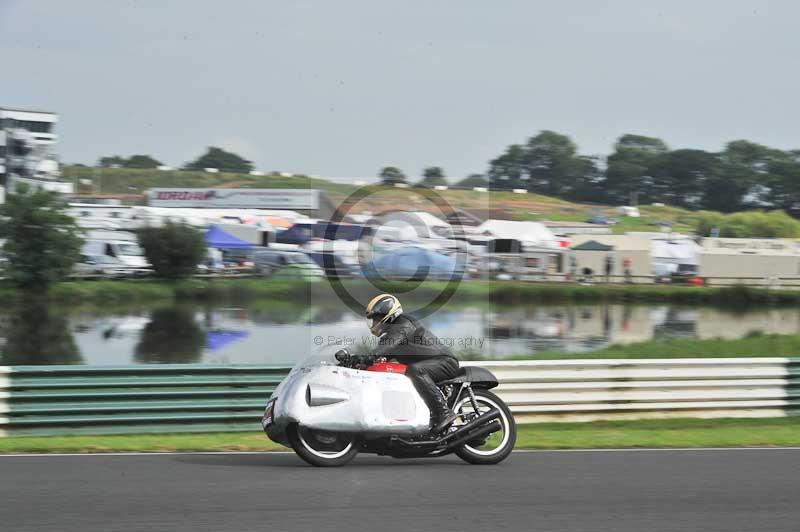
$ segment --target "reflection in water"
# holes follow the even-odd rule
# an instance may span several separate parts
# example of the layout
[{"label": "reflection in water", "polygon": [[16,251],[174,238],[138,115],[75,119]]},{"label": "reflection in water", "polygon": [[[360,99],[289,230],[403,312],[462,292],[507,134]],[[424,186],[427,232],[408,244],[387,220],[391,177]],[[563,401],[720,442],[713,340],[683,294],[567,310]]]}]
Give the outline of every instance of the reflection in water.
[{"label": "reflection in water", "polygon": [[[527,352],[533,354],[544,351],[584,352],[601,348],[616,343],[629,343],[650,340],[667,340],[679,337],[696,337],[697,311],[664,305],[592,304],[588,305],[554,306],[523,306],[507,308],[500,312],[489,312],[482,316],[484,334],[488,338],[491,356],[500,358],[504,356]],[[516,352],[506,349],[513,344]],[[712,313],[722,313],[719,309]]]},{"label": "reflection in water", "polygon": [[83,360],[70,329],[65,315],[54,310],[42,302],[24,302],[10,308],[8,314],[2,317],[5,324],[2,334],[5,338],[5,344],[0,349],[0,365],[37,365],[82,364]]},{"label": "reflection in water", "polygon": [[194,318],[194,313],[191,308],[180,306],[155,309],[151,315],[151,320],[141,332],[139,342],[135,348],[134,358],[137,363],[192,363],[200,360],[203,349],[206,345],[206,333],[197,323]]},{"label": "reflection in water", "polygon": [[676,338],[691,338],[696,336],[697,311],[670,307],[663,310],[665,314],[654,326],[653,335],[653,339],[658,340],[666,340]]},{"label": "reflection in water", "polygon": [[[0,309],[0,364],[43,364],[66,363],[115,364],[173,362],[197,362],[213,364],[291,364],[312,354],[335,350],[342,346],[330,343],[345,339],[352,350],[372,339],[361,315],[331,304],[303,305],[285,301],[265,301],[239,305],[186,305],[164,308],[129,307],[124,309],[88,308],[53,309],[41,306],[11,311]],[[800,330],[800,309],[789,307],[768,307],[733,313],[719,308],[624,304],[526,305],[449,305],[422,320],[436,335],[452,342],[451,348],[462,357],[499,359],[522,355],[534,358],[543,351],[581,353],[611,345],[686,337],[702,339],[717,338],[739,339],[754,330],[768,334],[797,334]]]},{"label": "reflection in water", "polygon": [[265,324],[282,324],[286,325],[295,324],[334,324],[343,320],[345,316],[351,314],[350,309],[339,307],[324,307],[311,305],[307,306],[290,304],[284,304],[274,308],[254,308],[246,310],[249,321]]}]

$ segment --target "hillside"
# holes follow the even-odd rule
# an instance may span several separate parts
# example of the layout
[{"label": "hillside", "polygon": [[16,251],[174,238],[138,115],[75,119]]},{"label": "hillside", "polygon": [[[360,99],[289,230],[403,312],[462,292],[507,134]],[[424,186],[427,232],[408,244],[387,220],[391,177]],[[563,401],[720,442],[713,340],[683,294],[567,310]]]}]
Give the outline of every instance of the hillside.
[{"label": "hillside", "polygon": [[[63,171],[65,179],[76,181],[78,194],[100,193],[124,197],[126,202],[139,203],[143,201],[142,195],[145,190],[156,187],[289,188],[315,188],[324,190],[335,204],[339,204],[360,187],[297,175],[286,177],[276,174],[261,176],[222,172],[216,174],[196,171],[168,171],[113,168],[96,168],[77,166],[64,166]],[[532,193],[518,194],[503,191],[477,192],[470,190],[446,190],[437,193],[451,206],[472,212],[484,218],[489,217],[523,220],[583,221],[595,214],[603,214],[611,218],[615,217],[614,207],[606,205],[581,204]],[[698,214],[684,209],[667,207],[642,206],[640,218],[621,218],[613,228],[616,233],[635,230],[658,231],[657,221],[672,222],[674,231],[688,231],[694,227]],[[372,185],[368,187],[370,194],[354,208],[352,212],[377,212],[396,208],[400,205],[429,210],[420,195],[411,190]],[[92,184],[80,183],[88,179]]]}]

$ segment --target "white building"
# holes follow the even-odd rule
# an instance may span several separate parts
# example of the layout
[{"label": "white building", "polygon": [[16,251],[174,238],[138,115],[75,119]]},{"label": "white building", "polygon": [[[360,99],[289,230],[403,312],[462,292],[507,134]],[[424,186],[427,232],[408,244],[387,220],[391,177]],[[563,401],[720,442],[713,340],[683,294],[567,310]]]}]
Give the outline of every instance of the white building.
[{"label": "white building", "polygon": [[560,221],[550,221],[546,220],[541,223],[556,235],[567,237],[574,235],[585,234],[611,234],[613,229],[608,225],[593,224],[582,222]]},{"label": "white building", "polygon": [[702,249],[699,258],[699,275],[706,279],[707,285],[756,284],[796,284],[800,275],[800,243],[792,239],[744,238],[705,238],[701,241]]},{"label": "white building", "polygon": [[[610,266],[608,281],[626,281],[626,270],[630,273],[633,282],[652,282],[651,240],[645,237],[622,235],[577,235],[572,238],[569,254],[569,271],[577,276],[585,276],[602,279],[606,279],[606,268]],[[591,274],[584,273],[591,270]]]},{"label": "white building", "polygon": [[526,221],[515,221],[491,219],[484,222],[475,229],[479,234],[493,239],[506,240],[516,240],[520,242],[522,246],[550,248],[559,248],[559,242],[553,232],[540,222]]},{"label": "white building", "polygon": [[0,108],[0,185],[8,187],[17,182],[25,183],[31,186],[43,188],[61,193],[73,193],[72,183],[59,181],[59,168],[55,152],[55,147],[58,141],[54,128],[59,119],[56,113],[6,108]]}]

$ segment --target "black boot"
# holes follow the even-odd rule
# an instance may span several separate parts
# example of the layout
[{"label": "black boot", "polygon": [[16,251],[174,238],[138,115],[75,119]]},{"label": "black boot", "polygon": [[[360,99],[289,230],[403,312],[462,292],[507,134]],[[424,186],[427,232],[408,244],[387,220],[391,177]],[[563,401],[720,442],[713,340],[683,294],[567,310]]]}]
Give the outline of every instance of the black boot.
[{"label": "black boot", "polygon": [[439,434],[445,431],[455,420],[458,416],[453,413],[448,406],[444,397],[430,376],[424,375],[417,380],[417,389],[431,411],[431,434]]}]

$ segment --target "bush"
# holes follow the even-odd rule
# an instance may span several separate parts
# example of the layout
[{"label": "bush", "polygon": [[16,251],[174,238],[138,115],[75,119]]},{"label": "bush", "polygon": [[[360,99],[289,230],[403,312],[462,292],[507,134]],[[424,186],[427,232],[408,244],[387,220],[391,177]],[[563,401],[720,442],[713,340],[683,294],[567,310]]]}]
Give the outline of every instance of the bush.
[{"label": "bush", "polygon": [[148,227],[139,232],[139,242],[145,253],[157,276],[170,279],[179,279],[188,277],[195,273],[197,265],[203,261],[206,255],[206,248],[203,236],[201,232],[185,224],[176,224],[169,222],[160,228]]},{"label": "bush", "polygon": [[720,237],[743,238],[753,237],[770,238],[791,238],[800,237],[800,222],[780,210],[766,212],[760,211],[741,212],[728,215],[723,215],[719,213],[703,211],[698,214],[695,230],[699,236],[710,236],[713,229],[718,229]]},{"label": "bush", "polygon": [[2,249],[8,262],[4,269],[7,276],[14,286],[29,292],[45,292],[50,285],[67,277],[71,272],[73,264],[77,261],[83,242],[80,229],[76,224],[74,219],[65,213],[65,205],[59,201],[55,194],[40,189],[33,191],[22,185],[14,193],[9,195],[5,204],[0,207],[0,239],[7,239]]}]

